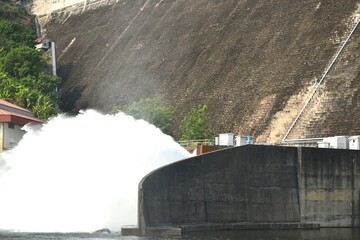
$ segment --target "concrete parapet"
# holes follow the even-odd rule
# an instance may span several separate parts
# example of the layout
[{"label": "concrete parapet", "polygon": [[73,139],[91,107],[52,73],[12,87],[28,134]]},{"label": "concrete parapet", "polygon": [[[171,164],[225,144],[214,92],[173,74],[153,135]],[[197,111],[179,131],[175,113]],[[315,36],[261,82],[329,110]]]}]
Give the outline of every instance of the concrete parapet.
[{"label": "concrete parapet", "polygon": [[249,145],[222,150],[180,161],[152,172],[142,180],[139,186],[139,226],[141,234],[148,234],[148,228],[160,228],[164,226],[179,227],[184,231],[238,229],[275,229],[298,228],[334,227],[360,227],[359,219],[360,171],[360,152],[348,150],[286,147],[253,145]]}]

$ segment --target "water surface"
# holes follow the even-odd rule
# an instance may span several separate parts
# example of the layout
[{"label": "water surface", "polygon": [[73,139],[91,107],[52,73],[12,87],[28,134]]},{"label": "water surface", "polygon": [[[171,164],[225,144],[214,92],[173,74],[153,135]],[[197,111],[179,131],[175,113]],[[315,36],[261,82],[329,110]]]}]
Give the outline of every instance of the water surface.
[{"label": "water surface", "polygon": [[179,240],[179,239],[188,240],[360,240],[360,229],[340,228],[337,229],[333,228],[325,228],[320,230],[253,230],[231,231],[219,231],[190,233],[180,237],[146,237],[126,236],[122,236],[119,234],[102,234],[80,233],[30,233],[8,232],[0,232],[0,239],[17,240],[61,240],[100,239],[138,240],[170,240],[174,239]]}]

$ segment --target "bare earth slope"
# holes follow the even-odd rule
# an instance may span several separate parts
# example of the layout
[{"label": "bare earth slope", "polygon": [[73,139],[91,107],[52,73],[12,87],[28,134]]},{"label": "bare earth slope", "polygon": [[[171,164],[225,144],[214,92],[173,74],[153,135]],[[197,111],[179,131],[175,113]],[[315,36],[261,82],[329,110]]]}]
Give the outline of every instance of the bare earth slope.
[{"label": "bare earth slope", "polygon": [[[354,16],[360,4],[360,0],[293,1],[283,0],[228,0],[224,1],[206,0],[189,1],[185,0],[120,0],[115,3],[78,14],[64,13],[54,13],[45,27],[48,35],[56,43],[59,74],[65,80],[60,92],[64,110],[75,112],[83,108],[96,108],[108,112],[113,105],[129,103],[146,97],[161,96],[168,103],[176,107],[179,122],[191,108],[201,104],[208,104],[210,113],[210,122],[214,132],[239,132],[245,134],[249,132],[263,141],[278,141],[284,135],[294,116],[283,116],[287,121],[278,122],[275,116],[286,108],[298,111],[302,106],[301,100],[291,100],[292,96],[306,94],[306,89],[312,86],[315,79],[320,77],[354,24]],[[339,67],[345,75],[350,71],[357,80],[351,81],[343,88],[357,96],[359,85],[359,61],[353,61]],[[351,125],[346,127],[347,134],[360,134],[360,121],[352,121]],[[316,135],[336,135],[336,121],[331,131],[318,128]],[[346,102],[350,111],[359,112],[360,106],[357,101],[350,101]],[[268,126],[285,125],[277,134],[271,132]],[[297,130],[292,138],[307,137],[307,133]],[[337,111],[332,114],[322,114],[324,118],[339,118]],[[359,50],[359,33],[357,35],[353,49]]]}]

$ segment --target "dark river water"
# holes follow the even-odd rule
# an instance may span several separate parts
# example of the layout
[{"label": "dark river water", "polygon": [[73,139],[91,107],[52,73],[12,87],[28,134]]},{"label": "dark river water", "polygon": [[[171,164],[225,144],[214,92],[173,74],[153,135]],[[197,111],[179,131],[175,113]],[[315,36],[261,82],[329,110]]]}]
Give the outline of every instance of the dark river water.
[{"label": "dark river water", "polygon": [[360,229],[339,228],[337,229],[331,228],[327,229],[325,228],[320,230],[253,230],[231,231],[200,232],[188,234],[181,237],[146,237],[124,236],[117,234],[101,234],[79,233],[26,233],[4,232],[0,232],[0,239],[19,240],[23,240],[27,239],[32,240],[70,240],[93,239],[108,239],[131,240],[168,240],[175,239],[198,240],[278,240],[360,240]]}]

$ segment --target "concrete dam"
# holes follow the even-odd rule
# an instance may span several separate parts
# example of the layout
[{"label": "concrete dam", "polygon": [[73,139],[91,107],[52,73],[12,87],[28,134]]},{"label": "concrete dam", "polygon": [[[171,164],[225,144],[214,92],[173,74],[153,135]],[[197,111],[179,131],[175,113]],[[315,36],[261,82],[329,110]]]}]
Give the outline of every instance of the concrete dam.
[{"label": "concrete dam", "polygon": [[[58,74],[63,78],[60,94],[63,110],[75,112],[85,108],[94,108],[107,112],[115,105],[127,104],[142,98],[160,96],[166,104],[173,106],[176,110],[177,125],[188,111],[199,104],[208,104],[210,126],[214,133],[228,132],[251,135],[259,142],[279,142],[286,136],[290,139],[360,134],[360,97],[359,93],[360,71],[360,27],[355,27],[360,18],[360,0],[335,1],[239,0],[216,1],[156,0],[58,0],[54,1],[40,0],[22,0],[23,5],[38,17],[42,29],[57,45]],[[306,107],[298,119],[299,113],[306,103]],[[321,78],[321,85],[314,89]]]},{"label": "concrete dam", "polygon": [[202,155],[174,163],[156,170],[144,178],[139,185],[139,229],[123,228],[123,234],[157,234],[164,231],[168,233],[176,229],[180,232],[205,230],[268,229],[288,229],[328,227],[360,227],[360,151],[332,149],[284,147],[259,145],[248,145],[218,151]]},{"label": "concrete dam", "polygon": [[[164,102],[176,108],[178,124],[187,111],[199,104],[207,104],[209,108],[210,124],[214,133],[229,132],[242,135],[250,133],[258,142],[279,142],[283,139],[315,138],[339,135],[360,135],[360,0],[335,1],[239,0],[214,1],[208,0],[187,1],[183,0],[111,0],[107,1],[93,0],[28,0],[22,2],[32,13],[37,15],[43,31],[57,44],[58,73],[64,81],[60,89],[63,110],[76,112],[84,108],[94,108],[107,112],[114,104],[122,105],[147,97],[161,96]],[[123,233],[144,235],[161,232],[176,232],[221,229],[270,229],[334,227],[360,227],[360,152],[352,150],[282,147],[266,145],[248,145],[218,151],[188,159],[160,168],[146,176],[139,184],[139,207],[138,226],[134,228],[123,228]]]}]

